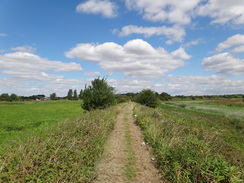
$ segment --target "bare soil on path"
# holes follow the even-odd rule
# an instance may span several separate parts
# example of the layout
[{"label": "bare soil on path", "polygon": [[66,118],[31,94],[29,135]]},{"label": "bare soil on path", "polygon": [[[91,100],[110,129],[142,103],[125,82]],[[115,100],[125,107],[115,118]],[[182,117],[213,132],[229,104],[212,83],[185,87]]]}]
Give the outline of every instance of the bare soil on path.
[{"label": "bare soil on path", "polygon": [[[164,182],[160,175],[158,171],[153,164],[152,155],[147,145],[143,143],[143,137],[141,131],[139,127],[135,125],[134,120],[132,115],[133,111],[134,103],[127,103],[120,106],[121,108],[120,113],[117,117],[115,127],[108,140],[106,145],[104,154],[99,163],[96,170],[96,177],[93,183],[122,183],[126,182],[141,183],[157,183]],[[128,166],[127,162],[131,155],[128,152],[128,143],[127,145],[128,137],[128,132],[130,137],[130,144],[132,148],[133,152],[133,159],[135,159],[135,163],[132,164],[131,167],[134,171],[133,178],[129,179],[126,174],[126,170]]]}]

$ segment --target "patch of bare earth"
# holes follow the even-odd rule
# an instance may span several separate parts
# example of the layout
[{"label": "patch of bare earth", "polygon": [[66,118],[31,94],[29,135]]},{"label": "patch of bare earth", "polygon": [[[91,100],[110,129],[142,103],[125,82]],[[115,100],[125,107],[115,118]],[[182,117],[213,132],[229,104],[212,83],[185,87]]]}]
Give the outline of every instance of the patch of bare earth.
[{"label": "patch of bare earth", "polygon": [[[157,183],[164,182],[160,175],[158,171],[153,164],[152,156],[147,145],[142,145],[143,139],[141,131],[139,127],[135,125],[133,117],[132,116],[134,103],[128,103],[121,109],[121,113],[118,115],[114,130],[108,140],[103,157],[99,163],[97,167],[95,180],[92,182],[97,183],[121,183],[125,182],[146,183]],[[135,167],[134,167],[136,171],[135,176],[130,182],[125,174],[126,162],[128,155],[126,148],[125,132],[129,126],[129,130],[131,138],[131,144],[133,148],[134,153],[134,157],[136,160]]]}]

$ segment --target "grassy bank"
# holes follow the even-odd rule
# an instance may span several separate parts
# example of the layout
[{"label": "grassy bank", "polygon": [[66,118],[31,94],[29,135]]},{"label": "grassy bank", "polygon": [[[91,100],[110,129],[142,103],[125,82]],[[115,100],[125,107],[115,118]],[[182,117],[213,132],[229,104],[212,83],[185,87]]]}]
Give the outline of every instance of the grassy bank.
[{"label": "grassy bank", "polygon": [[83,113],[83,110],[80,106],[82,101],[49,101],[41,102],[32,101],[28,102],[20,102],[16,103],[12,102],[0,102],[0,146],[5,143],[10,144],[9,140],[17,140],[27,137],[33,133],[37,133],[37,131],[42,131],[41,128],[60,121],[69,118],[73,117],[79,114]]},{"label": "grassy bank", "polygon": [[227,118],[223,116],[197,111],[191,110],[176,106],[162,105],[161,108],[153,109],[138,105],[136,105],[133,113],[137,115],[136,120],[137,124],[142,128],[144,136],[147,142],[153,147],[160,170],[169,182],[241,182],[241,175],[243,175],[243,149],[243,123],[235,119]]},{"label": "grassy bank", "polygon": [[0,182],[82,182],[87,182],[93,178],[93,172],[96,161],[102,153],[107,138],[114,125],[117,113],[116,108],[114,107],[104,110],[87,112],[71,120],[67,120],[49,125],[42,128],[42,132],[30,137],[28,140],[21,142],[16,142],[7,147],[1,149],[0,154]]}]

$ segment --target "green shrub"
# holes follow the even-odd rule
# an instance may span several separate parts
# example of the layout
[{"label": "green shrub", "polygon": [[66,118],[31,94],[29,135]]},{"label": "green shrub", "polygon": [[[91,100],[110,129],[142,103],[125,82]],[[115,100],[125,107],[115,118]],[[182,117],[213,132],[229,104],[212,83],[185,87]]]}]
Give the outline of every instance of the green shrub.
[{"label": "green shrub", "polygon": [[116,98],[118,103],[122,103],[130,101],[130,99],[127,95],[123,95],[119,94],[120,95],[116,95]]},{"label": "green shrub", "polygon": [[138,94],[135,96],[134,102],[135,100],[136,102],[149,107],[156,108],[159,104],[159,100],[156,94],[152,90],[148,89],[145,89],[143,90]]},{"label": "green shrub", "polygon": [[116,102],[116,100],[114,92],[114,88],[108,85],[106,79],[95,78],[91,83],[93,85],[89,86],[86,86],[84,91],[83,92],[83,103],[82,107],[88,111],[96,109],[103,109],[110,106],[115,104]]}]

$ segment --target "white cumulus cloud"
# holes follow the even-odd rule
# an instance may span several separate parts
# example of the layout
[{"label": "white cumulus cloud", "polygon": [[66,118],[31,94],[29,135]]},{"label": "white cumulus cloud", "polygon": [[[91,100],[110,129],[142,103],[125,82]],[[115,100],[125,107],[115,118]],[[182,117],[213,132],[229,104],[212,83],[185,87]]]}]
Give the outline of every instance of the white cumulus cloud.
[{"label": "white cumulus cloud", "polygon": [[183,27],[175,25],[176,26],[168,27],[164,26],[158,27],[145,27],[132,25],[128,25],[123,27],[119,34],[121,36],[127,36],[131,34],[142,34],[146,37],[149,37],[155,35],[159,36],[160,35],[164,35],[170,40],[174,42],[182,42],[184,37],[186,34],[186,33]]},{"label": "white cumulus cloud", "polygon": [[211,57],[204,58],[202,64],[205,68],[207,71],[211,71],[211,70],[221,74],[234,75],[244,75],[244,59],[237,58],[227,52],[225,52],[223,53],[217,54]]},{"label": "white cumulus cloud", "polygon": [[80,65],[81,64],[73,63],[75,62],[67,63],[59,61],[52,61],[45,58],[42,58],[37,55],[31,53],[23,52],[15,52],[13,53],[7,53],[3,55],[0,55],[0,69],[2,69],[2,73],[4,74],[11,75],[16,78],[30,80],[47,80],[61,78],[63,77],[47,73],[43,71],[67,72],[76,71],[81,71],[82,69]]},{"label": "white cumulus cloud", "polygon": [[153,48],[149,43],[140,39],[137,39],[129,41],[123,45],[119,45],[115,43],[111,42],[107,42],[103,44],[92,44],[88,43],[84,44],[79,44],[66,53],[67,58],[76,58],[87,61],[98,62],[102,69],[112,72],[120,72],[127,76],[134,78],[158,78],[162,77],[166,73],[172,71],[184,66],[185,64],[184,60],[192,57],[186,53],[183,48],[179,48],[179,49],[172,52],[168,52],[162,47],[157,48]]},{"label": "white cumulus cloud", "polygon": [[230,37],[226,40],[223,42],[219,43],[216,49],[216,51],[220,52],[224,50],[232,47],[235,46],[239,45],[244,44],[244,34],[237,34],[235,35]]},{"label": "white cumulus cloud", "polygon": [[159,22],[167,22],[172,24],[185,25],[190,23],[191,21],[192,13],[193,9],[198,5],[198,3],[203,0],[194,0],[180,1],[180,2],[176,0],[136,0],[138,1],[132,0],[126,0],[126,4],[127,8],[132,10],[136,10],[143,14],[143,18],[150,21]]},{"label": "white cumulus cloud", "polygon": [[95,14],[101,14],[105,17],[110,18],[116,17],[117,15],[117,11],[116,13],[117,7],[115,4],[108,0],[88,0],[87,2],[81,3],[76,7],[76,11],[80,13]]},{"label": "white cumulus cloud", "polygon": [[211,23],[215,23],[224,24],[228,23],[237,24],[244,24],[244,1],[242,0],[208,0],[207,3],[199,7],[198,11],[197,9],[197,14],[201,16],[208,16],[214,19]]},{"label": "white cumulus cloud", "polygon": [[242,34],[237,34],[228,38],[223,42],[219,43],[216,48],[215,51],[220,52],[210,57],[204,58],[202,62],[202,66],[204,66],[207,71],[214,71],[217,73],[228,75],[244,75],[244,60],[243,58],[239,58],[234,54],[244,52],[244,35]]}]

